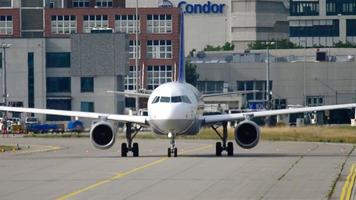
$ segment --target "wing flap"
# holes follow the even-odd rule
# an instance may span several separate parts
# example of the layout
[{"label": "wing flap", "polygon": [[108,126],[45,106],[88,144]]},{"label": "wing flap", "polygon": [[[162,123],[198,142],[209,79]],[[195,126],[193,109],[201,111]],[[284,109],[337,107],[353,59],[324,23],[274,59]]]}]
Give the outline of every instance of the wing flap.
[{"label": "wing flap", "polygon": [[105,118],[111,120],[119,121],[124,122],[129,122],[141,124],[147,124],[148,118],[145,116],[120,115],[116,114],[93,113],[91,112],[69,111],[62,110],[48,109],[26,108],[16,107],[12,107],[0,106],[0,110],[3,111],[15,112],[26,113],[47,114],[52,115],[68,116],[73,117],[87,118],[96,119]]},{"label": "wing flap", "polygon": [[356,104],[354,103],[352,104],[343,104],[335,105],[319,106],[313,107],[293,108],[289,109],[271,110],[262,111],[254,112],[241,113],[231,114],[213,115],[203,116],[204,120],[205,123],[208,124],[220,122],[236,120],[241,119],[243,119],[247,117],[261,117],[277,115],[289,114],[298,113],[329,110],[340,109],[351,108],[355,108]]}]

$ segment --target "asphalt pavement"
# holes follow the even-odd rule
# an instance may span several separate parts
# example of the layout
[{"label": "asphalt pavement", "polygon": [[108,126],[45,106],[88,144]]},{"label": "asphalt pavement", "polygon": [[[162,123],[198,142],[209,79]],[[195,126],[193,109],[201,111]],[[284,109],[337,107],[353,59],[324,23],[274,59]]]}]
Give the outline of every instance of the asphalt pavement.
[{"label": "asphalt pavement", "polygon": [[22,147],[27,147],[20,151],[0,153],[0,199],[4,200],[9,199],[119,199],[180,199],[299,199],[339,199],[344,185],[352,164],[356,163],[356,155],[353,145],[345,144],[312,143],[302,142],[272,142],[262,141],[256,148],[249,150],[239,149],[235,143],[235,157],[215,157],[215,140],[177,140],[179,158],[167,158],[166,153],[169,146],[169,140],[155,139],[137,140],[140,146],[140,157],[120,157],[120,145],[122,141],[118,141],[110,150],[98,150],[94,148],[88,138],[7,138],[1,137],[0,144],[18,144]]}]

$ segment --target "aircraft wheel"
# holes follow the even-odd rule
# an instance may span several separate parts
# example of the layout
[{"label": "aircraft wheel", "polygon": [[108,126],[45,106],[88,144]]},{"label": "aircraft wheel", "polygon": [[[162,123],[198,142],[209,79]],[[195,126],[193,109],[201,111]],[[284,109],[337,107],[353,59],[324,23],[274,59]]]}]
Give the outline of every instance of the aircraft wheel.
[{"label": "aircraft wheel", "polygon": [[168,152],[167,156],[170,157],[171,157],[171,148],[168,148]]},{"label": "aircraft wheel", "polygon": [[133,155],[134,157],[138,157],[139,155],[139,148],[138,143],[133,143],[133,150],[132,148]]},{"label": "aircraft wheel", "polygon": [[221,156],[222,154],[222,147],[221,142],[216,142],[216,156]]},{"label": "aircraft wheel", "polygon": [[177,148],[174,148],[174,157],[177,157]]},{"label": "aircraft wheel", "polygon": [[233,156],[234,152],[233,142],[232,144],[232,142],[228,142],[227,147],[227,155],[229,156]]},{"label": "aircraft wheel", "polygon": [[127,149],[127,144],[126,143],[122,143],[121,146],[121,156],[123,157],[127,157],[128,147]]}]

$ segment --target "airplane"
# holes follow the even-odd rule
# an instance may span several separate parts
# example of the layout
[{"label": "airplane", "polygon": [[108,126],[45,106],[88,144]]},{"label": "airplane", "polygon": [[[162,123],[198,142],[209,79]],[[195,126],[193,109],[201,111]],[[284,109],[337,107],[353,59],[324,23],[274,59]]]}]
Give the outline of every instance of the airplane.
[{"label": "airplane", "polygon": [[[236,144],[245,149],[250,149],[256,146],[259,142],[261,133],[260,128],[256,123],[251,120],[254,117],[262,117],[287,114],[349,108],[356,108],[356,103],[333,105],[275,110],[230,114],[203,115],[203,108],[204,102],[201,94],[195,87],[185,82],[184,77],[184,17],[181,13],[180,34],[180,55],[177,81],[163,84],[159,86],[149,95],[148,104],[148,116],[139,116],[101,113],[70,111],[49,109],[27,108],[0,106],[0,111],[58,115],[65,116],[99,119],[97,123],[93,124],[90,130],[90,139],[95,148],[102,149],[106,149],[110,148],[114,145],[116,138],[116,132],[109,120],[126,123],[126,140],[128,141],[121,144],[121,156],[125,158],[130,151],[134,157],[139,156],[139,144],[132,141],[143,126],[148,126],[152,129],[154,133],[161,135],[167,135],[170,140],[170,146],[167,151],[168,158],[172,156],[177,157],[177,149],[175,141],[176,137],[182,135],[197,135],[203,126],[210,126],[220,138],[221,142],[216,142],[216,146],[215,150],[216,156],[221,156],[223,151],[226,151],[228,156],[234,156],[234,147],[232,142],[228,142],[228,137],[227,122],[237,120],[242,120],[235,128],[234,133]],[[222,134],[217,128],[222,125]],[[132,126],[135,124],[140,126]]]}]

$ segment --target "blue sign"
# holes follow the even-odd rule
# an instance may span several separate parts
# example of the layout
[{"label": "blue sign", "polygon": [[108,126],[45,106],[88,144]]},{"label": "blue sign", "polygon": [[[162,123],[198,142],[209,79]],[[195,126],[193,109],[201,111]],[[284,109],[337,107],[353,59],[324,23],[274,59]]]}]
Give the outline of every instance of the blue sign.
[{"label": "blue sign", "polygon": [[182,8],[184,13],[191,14],[220,14],[224,13],[225,4],[221,4],[213,3],[210,1],[204,4],[190,4],[185,1],[181,1],[178,5],[179,8]]},{"label": "blue sign", "polygon": [[261,110],[265,109],[265,102],[263,101],[249,101],[247,107],[249,108],[247,109],[256,110]]}]

